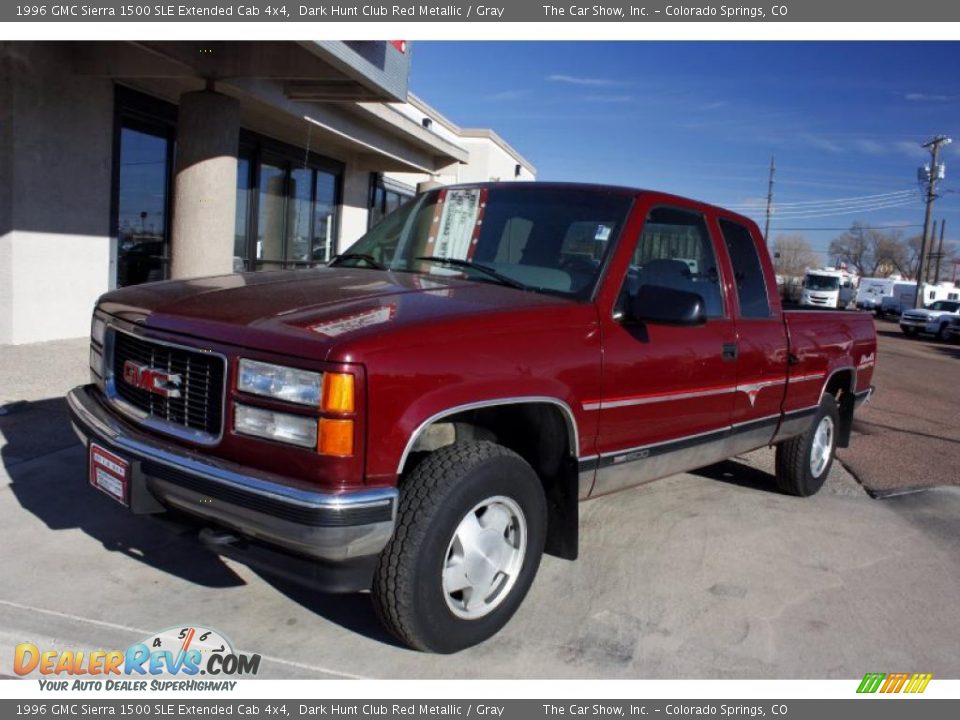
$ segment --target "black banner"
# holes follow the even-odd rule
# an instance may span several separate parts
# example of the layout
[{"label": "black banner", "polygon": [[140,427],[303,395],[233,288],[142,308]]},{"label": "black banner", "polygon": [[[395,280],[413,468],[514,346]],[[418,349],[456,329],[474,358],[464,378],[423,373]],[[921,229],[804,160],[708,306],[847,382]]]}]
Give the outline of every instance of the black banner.
[{"label": "black banner", "polygon": [[529,0],[493,0],[489,3],[435,0],[390,2],[359,2],[355,0],[303,0],[297,3],[278,0],[251,0],[241,3],[206,0],[178,3],[101,0],[85,3],[39,1],[3,4],[0,10],[1,22],[318,22],[610,22],[618,23],[677,22],[950,22],[960,20],[960,5],[939,0],[916,0],[906,3],[878,0],[769,0],[763,2],[705,2],[591,0],[584,2]]}]

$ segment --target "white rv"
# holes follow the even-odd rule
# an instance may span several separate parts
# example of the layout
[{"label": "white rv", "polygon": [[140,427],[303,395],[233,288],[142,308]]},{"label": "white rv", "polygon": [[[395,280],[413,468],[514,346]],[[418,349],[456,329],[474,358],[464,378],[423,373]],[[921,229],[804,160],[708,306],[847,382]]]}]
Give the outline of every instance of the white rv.
[{"label": "white rv", "polygon": [[888,278],[862,278],[857,291],[856,300],[856,308],[872,311],[878,309],[881,303],[883,297],[892,295],[895,280]]},{"label": "white rv", "polygon": [[832,268],[807,270],[804,278],[800,304],[804,306],[826,308],[845,308],[855,297],[857,277],[845,270]]}]

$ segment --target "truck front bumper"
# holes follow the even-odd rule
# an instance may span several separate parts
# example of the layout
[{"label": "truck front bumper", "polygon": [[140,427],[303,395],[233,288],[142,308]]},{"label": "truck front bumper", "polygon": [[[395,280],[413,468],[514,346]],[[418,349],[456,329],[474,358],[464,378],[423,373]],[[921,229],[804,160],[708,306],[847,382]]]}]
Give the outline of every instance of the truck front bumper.
[{"label": "truck front bumper", "polygon": [[330,494],[293,486],[278,476],[198,453],[147,434],[111,413],[95,385],[77,387],[66,395],[74,430],[87,447],[93,441],[130,463],[129,506],[136,515],[172,511],[206,528],[199,536],[208,548],[258,568],[329,591],[350,592],[368,588],[377,556],[392,535],[397,507],[397,489],[389,488]]}]

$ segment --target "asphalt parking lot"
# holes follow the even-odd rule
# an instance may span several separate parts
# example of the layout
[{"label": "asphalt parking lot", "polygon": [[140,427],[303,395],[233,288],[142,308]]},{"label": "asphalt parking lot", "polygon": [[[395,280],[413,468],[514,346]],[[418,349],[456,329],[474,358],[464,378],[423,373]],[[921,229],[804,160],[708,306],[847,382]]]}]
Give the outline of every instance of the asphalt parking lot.
[{"label": "asphalt parking lot", "polygon": [[[904,488],[918,486],[915,478],[856,447],[844,453],[860,480],[836,463],[824,491],[808,500],[775,493],[770,473],[772,453],[765,451],[582,505],[581,556],[573,563],[546,557],[530,595],[510,624],[493,640],[451,658],[421,654],[399,647],[380,629],[366,596],[324,596],[276,581],[204,551],[190,536],[177,535],[149,519],[137,518],[86,486],[84,451],[70,433],[62,393],[85,378],[86,342],[68,341],[0,350],[0,404],[13,412],[0,417],[0,513],[5,525],[0,617],[0,675],[12,676],[12,646],[27,641],[55,649],[122,648],[164,628],[189,624],[212,626],[230,638],[237,648],[264,656],[261,677],[577,678],[854,678],[876,668],[931,672],[937,677],[960,678],[960,625],[956,621],[956,599],[960,594],[960,487],[941,487],[873,500],[863,487],[879,486],[887,467]],[[908,392],[888,384],[903,376],[898,364],[932,355],[930,362],[957,363],[960,359],[930,344],[882,334],[876,400],[862,416],[857,444],[889,431],[883,446],[924,431],[898,421],[897,406],[911,422],[927,422],[923,409],[942,401],[942,390],[922,382]],[[929,432],[934,464],[957,459],[957,435]],[[886,393],[923,392],[911,400],[879,404]],[[926,479],[934,471],[920,465]]]},{"label": "asphalt parking lot", "polygon": [[877,366],[873,381],[877,389],[875,397],[858,413],[854,428],[856,437],[850,448],[840,451],[839,457],[848,469],[871,491],[880,494],[941,485],[960,485],[960,344],[939,342],[928,336],[908,338],[902,334],[896,320],[876,320],[878,339]]}]

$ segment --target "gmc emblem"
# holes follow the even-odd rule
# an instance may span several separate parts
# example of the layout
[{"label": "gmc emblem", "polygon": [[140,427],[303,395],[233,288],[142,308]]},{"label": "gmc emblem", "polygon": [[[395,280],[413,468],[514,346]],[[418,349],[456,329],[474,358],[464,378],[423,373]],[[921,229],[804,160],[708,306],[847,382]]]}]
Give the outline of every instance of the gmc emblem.
[{"label": "gmc emblem", "polygon": [[127,360],[123,366],[123,379],[128,385],[167,398],[177,398],[181,397],[182,378],[180,374],[169,373]]}]

